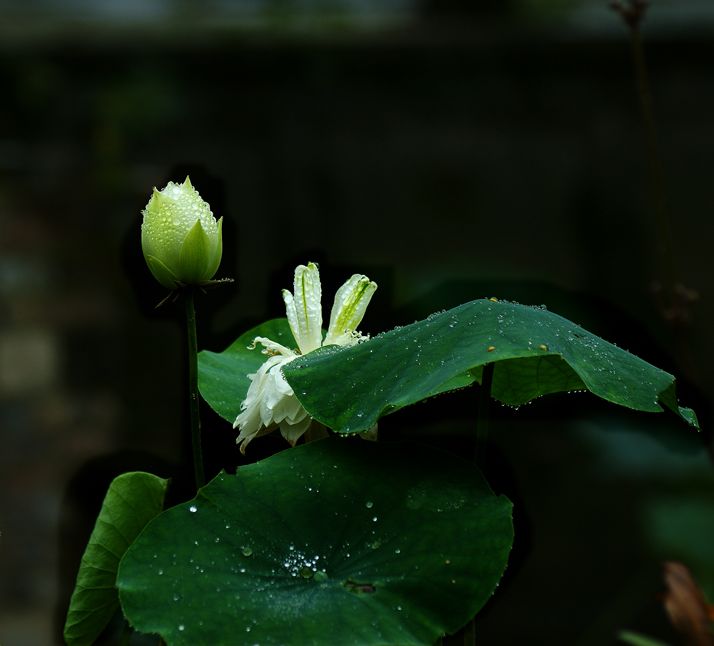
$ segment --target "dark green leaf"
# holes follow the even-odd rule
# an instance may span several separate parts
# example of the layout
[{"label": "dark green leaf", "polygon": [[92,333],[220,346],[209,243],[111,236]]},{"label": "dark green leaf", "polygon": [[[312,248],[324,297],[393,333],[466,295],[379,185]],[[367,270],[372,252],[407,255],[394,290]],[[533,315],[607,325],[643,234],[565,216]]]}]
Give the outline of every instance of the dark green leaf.
[{"label": "dark green leaf", "polygon": [[166,511],[151,523],[122,559],[117,580],[123,611],[138,631],[160,634],[169,645],[230,644],[432,644],[441,633],[455,631],[477,612],[492,593],[503,572],[512,541],[511,505],[505,498],[494,495],[473,465],[441,452],[411,444],[387,444],[332,438],[285,451],[239,470],[236,476],[222,474],[201,490],[195,500]]},{"label": "dark green leaf", "polygon": [[492,396],[503,403],[518,406],[545,394],[568,391],[587,390],[608,401],[640,411],[661,411],[663,405],[673,410],[689,423],[696,427],[696,417],[692,410],[678,407],[672,376],[546,309],[512,303],[477,300],[380,335],[366,342],[350,348],[327,347],[299,358],[284,367],[283,372],[302,404],[312,416],[334,430],[345,433],[357,433],[371,428],[381,416],[439,393],[479,381],[483,365],[494,362]]},{"label": "dark green leaf", "polygon": [[129,472],[121,475],[114,479],[110,485],[81,562],[64,629],[64,638],[69,646],[92,645],[109,622],[119,606],[115,580],[119,561],[129,546],[149,521],[161,511],[168,481],[145,472]]},{"label": "dark green leaf", "polygon": [[259,345],[254,349],[248,349],[256,336],[267,337],[292,349],[296,345],[286,319],[274,319],[258,326],[243,334],[222,353],[203,351],[199,353],[199,389],[203,397],[219,415],[232,423],[240,412],[240,405],[246,395],[250,382],[248,374],[255,373],[267,358],[261,351],[263,347]]}]

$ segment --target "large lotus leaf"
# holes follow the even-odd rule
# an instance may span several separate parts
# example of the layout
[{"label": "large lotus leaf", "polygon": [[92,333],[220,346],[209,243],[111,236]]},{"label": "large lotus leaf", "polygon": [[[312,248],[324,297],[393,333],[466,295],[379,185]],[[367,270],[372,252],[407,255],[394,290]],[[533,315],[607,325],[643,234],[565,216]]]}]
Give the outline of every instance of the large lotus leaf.
[{"label": "large lotus leaf", "polygon": [[336,431],[352,434],[370,429],[381,416],[439,393],[480,380],[482,366],[494,363],[492,396],[503,403],[518,406],[545,394],[567,391],[587,390],[608,401],[636,410],[657,412],[665,405],[695,427],[698,423],[692,410],[678,407],[674,386],[674,377],[544,308],[483,299],[470,302],[415,323],[381,334],[367,342],[348,348],[327,347],[299,358],[284,367],[284,375],[303,405],[313,417]]},{"label": "large lotus leaf", "polygon": [[473,465],[442,452],[412,444],[371,443],[356,439],[329,438],[282,452],[260,462],[239,469],[236,476],[221,474],[201,490],[194,500],[165,511],[149,525],[122,560],[117,581],[122,607],[131,624],[141,632],[158,633],[169,645],[310,644],[339,645],[398,644],[432,644],[440,634],[455,631],[472,617],[492,594],[504,570],[513,538],[510,501],[494,495]]},{"label": "large lotus leaf", "polygon": [[110,485],[80,565],[75,589],[72,596],[64,629],[64,637],[67,644],[76,646],[93,644],[112,618],[119,606],[115,580],[119,561],[131,543],[151,519],[161,512],[168,481],[145,472],[129,472],[121,475],[114,479]]},{"label": "large lotus leaf", "polygon": [[263,354],[261,345],[249,350],[255,337],[262,336],[282,344],[291,349],[296,347],[287,319],[274,319],[258,326],[243,334],[224,351],[220,353],[205,351],[199,353],[198,369],[199,389],[203,397],[220,416],[232,423],[240,411],[240,404],[245,399],[250,382],[248,375],[256,372],[267,357]]}]

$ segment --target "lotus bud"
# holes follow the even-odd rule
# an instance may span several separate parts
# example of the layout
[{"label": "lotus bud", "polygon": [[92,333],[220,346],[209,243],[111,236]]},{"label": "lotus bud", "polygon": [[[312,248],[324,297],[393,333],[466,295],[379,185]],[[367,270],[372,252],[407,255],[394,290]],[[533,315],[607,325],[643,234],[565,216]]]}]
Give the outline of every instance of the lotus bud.
[{"label": "lotus bud", "polygon": [[143,253],[148,266],[154,276],[163,286],[173,290],[185,285],[205,284],[213,278],[219,266],[222,255],[222,218],[216,221],[208,203],[202,199],[187,177],[182,185],[170,181],[162,191],[155,189],[143,212],[141,235]]}]

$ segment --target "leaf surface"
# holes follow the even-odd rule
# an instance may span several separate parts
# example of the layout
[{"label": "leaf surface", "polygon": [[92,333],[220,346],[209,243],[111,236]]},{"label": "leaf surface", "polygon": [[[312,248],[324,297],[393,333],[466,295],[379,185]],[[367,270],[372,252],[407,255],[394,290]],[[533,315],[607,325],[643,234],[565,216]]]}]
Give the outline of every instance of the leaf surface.
[{"label": "leaf surface", "polygon": [[169,645],[226,644],[432,644],[440,634],[454,631],[471,618],[491,595],[504,570],[513,538],[510,501],[494,495],[474,466],[445,453],[416,445],[373,443],[357,439],[330,438],[281,452],[253,465],[240,468],[236,476],[221,474],[200,491],[196,499],[168,510],[152,521],[122,559],[118,579],[122,608],[134,627],[143,632],[159,634]]},{"label": "leaf surface", "polygon": [[694,427],[698,425],[693,411],[678,406],[675,393],[674,377],[546,309],[484,299],[470,302],[415,323],[381,334],[366,342],[349,348],[327,347],[299,358],[283,367],[284,375],[303,405],[313,417],[340,433],[356,433],[370,429],[381,416],[440,393],[480,381],[483,365],[494,363],[492,396],[504,404],[519,406],[546,394],[586,390],[610,402],[639,411],[658,412],[667,406]]},{"label": "leaf surface", "polygon": [[[673,376],[544,308],[484,299],[473,301],[406,326],[394,329],[353,347],[327,346],[295,360],[283,367],[285,377],[310,415],[339,433],[357,433],[371,429],[380,417],[438,394],[480,382],[483,365],[494,363],[492,397],[507,405],[519,406],[547,394],[586,390],[610,402],[636,410],[658,413],[667,407],[697,429],[697,417],[691,409],[678,406]],[[199,356],[199,385],[203,396],[218,414],[233,423],[250,384],[247,374],[255,372],[266,358],[258,349],[247,349],[255,336],[265,336],[294,349],[295,344],[286,319],[274,319],[247,332],[222,353],[202,352]]]},{"label": "leaf surface", "polygon": [[80,565],[75,588],[72,595],[64,629],[64,638],[69,646],[92,645],[112,618],[119,606],[117,591],[115,587],[116,572],[121,558],[129,546],[149,521],[161,511],[168,481],[144,472],[129,472],[121,475],[114,479],[109,487]]}]

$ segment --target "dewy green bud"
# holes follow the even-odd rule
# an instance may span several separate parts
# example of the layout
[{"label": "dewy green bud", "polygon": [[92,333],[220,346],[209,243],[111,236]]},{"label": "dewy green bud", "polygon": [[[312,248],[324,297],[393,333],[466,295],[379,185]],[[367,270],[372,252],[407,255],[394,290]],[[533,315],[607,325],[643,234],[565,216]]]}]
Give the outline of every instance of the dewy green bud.
[{"label": "dewy green bud", "polygon": [[142,247],[145,259],[154,277],[165,287],[173,289],[189,284],[204,284],[212,279],[218,269],[222,255],[222,218],[216,221],[208,203],[202,199],[187,177],[182,185],[170,181],[162,191],[155,189],[144,211],[141,231]]}]

